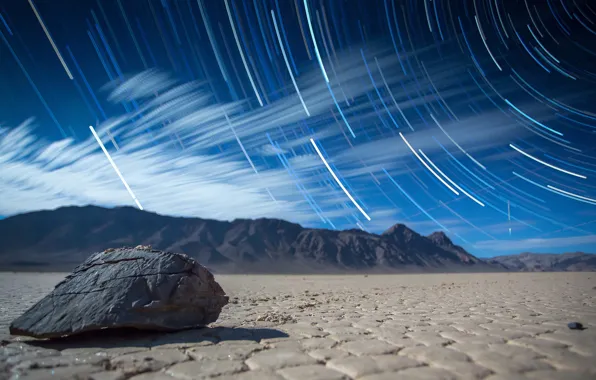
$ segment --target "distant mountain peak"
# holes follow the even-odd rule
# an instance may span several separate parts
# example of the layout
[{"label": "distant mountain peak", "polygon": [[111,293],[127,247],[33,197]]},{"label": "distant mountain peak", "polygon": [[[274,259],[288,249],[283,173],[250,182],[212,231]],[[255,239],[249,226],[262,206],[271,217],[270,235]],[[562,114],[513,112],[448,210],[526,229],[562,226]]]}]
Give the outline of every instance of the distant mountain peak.
[{"label": "distant mountain peak", "polygon": [[433,243],[439,246],[451,246],[455,245],[453,243],[447,235],[442,231],[436,231],[431,234],[427,236]]},{"label": "distant mountain peak", "polygon": [[412,234],[412,233],[416,234],[416,232],[412,230],[405,225],[401,223],[397,223],[386,230],[381,234],[384,235],[397,235]]}]

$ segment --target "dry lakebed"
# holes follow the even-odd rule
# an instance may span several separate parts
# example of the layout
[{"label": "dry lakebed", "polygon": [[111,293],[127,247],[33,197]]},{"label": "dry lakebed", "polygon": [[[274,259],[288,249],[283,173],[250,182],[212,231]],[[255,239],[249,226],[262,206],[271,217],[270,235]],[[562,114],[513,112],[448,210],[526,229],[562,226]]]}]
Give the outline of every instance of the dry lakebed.
[{"label": "dry lakebed", "polygon": [[[289,380],[348,379],[469,379],[506,380],[529,379],[596,379],[596,273],[527,273],[372,275],[214,275],[230,298],[218,320],[207,328],[171,333],[149,333],[126,331],[93,333],[62,339],[42,340],[8,335],[9,323],[48,293],[67,274],[61,273],[6,273],[0,275],[0,379],[89,379],[98,380],[219,379]],[[584,329],[569,329],[569,322],[580,322]]]}]

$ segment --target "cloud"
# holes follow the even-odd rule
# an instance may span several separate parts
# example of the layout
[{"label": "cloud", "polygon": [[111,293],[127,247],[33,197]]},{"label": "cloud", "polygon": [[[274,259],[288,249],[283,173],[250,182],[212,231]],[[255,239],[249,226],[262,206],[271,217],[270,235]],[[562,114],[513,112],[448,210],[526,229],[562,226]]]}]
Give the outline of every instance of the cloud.
[{"label": "cloud", "polygon": [[278,154],[286,154],[289,152],[285,150],[275,147],[270,144],[266,144],[264,145],[258,149],[258,153],[262,156],[275,156]]},{"label": "cloud", "polygon": [[315,169],[325,169],[320,159],[317,155],[311,154],[306,154],[304,155],[298,155],[290,158],[289,161],[293,170],[304,171]]},{"label": "cloud", "polygon": [[[499,112],[478,116],[473,116],[457,121],[442,124],[442,126],[452,138],[470,154],[486,151],[499,146],[503,146],[510,141],[512,137],[521,137],[520,130]],[[405,157],[414,156],[400,136],[394,136],[360,144],[342,152],[333,158],[338,162],[351,162],[358,158],[369,165],[394,162],[396,164]],[[439,153],[442,158],[447,157],[437,140],[454,155],[459,155],[460,152],[443,133],[437,126],[430,128],[408,133],[404,129],[403,134],[415,150],[421,149],[433,159],[433,153]],[[484,128],[477,128],[481,123]]]},{"label": "cloud", "polygon": [[157,93],[166,89],[176,82],[166,74],[155,69],[150,69],[135,75],[121,82],[119,81],[115,81],[104,86],[105,90],[113,89],[107,99],[116,103],[124,101],[128,101],[153,96]]},{"label": "cloud", "polygon": [[[288,136],[285,130],[293,129],[308,118],[296,94],[291,94],[263,107],[248,110],[244,101],[225,104],[213,104],[209,93],[197,91],[198,83],[174,85],[169,77],[163,77],[162,73],[151,71],[131,78],[122,85],[125,89],[118,87],[113,91],[119,95],[113,99],[135,100],[134,95],[138,94],[142,101],[153,88],[158,88],[164,92],[151,102],[160,104],[157,108],[150,103],[131,115],[123,137],[129,138],[140,135],[151,129],[156,129],[158,138],[175,132],[184,140],[199,150],[233,141],[236,137],[229,132],[232,127],[240,140],[251,139],[260,135],[260,145],[267,141],[263,133],[269,133],[272,138],[282,143]],[[342,133],[329,117],[329,110],[338,111],[318,67],[307,71],[298,78],[298,85],[311,115],[308,121],[308,127],[315,132],[317,138],[330,137]],[[338,68],[338,80],[332,82],[331,87],[337,98],[340,90],[348,94],[348,98],[360,98],[374,89],[363,66],[360,54],[353,53],[341,53],[341,64]],[[378,56],[379,61],[388,66],[394,65],[395,57],[381,49],[371,49],[371,54]],[[369,109],[367,113],[362,113],[358,116],[363,120],[374,115]],[[360,104],[356,102],[351,109],[352,113],[362,111]],[[144,80],[149,80],[150,85],[139,85]],[[165,98],[170,92],[175,92],[176,96]],[[138,87],[144,90],[132,91],[131,87]],[[169,122],[174,117],[177,122]],[[159,81],[153,77],[159,76]]]},{"label": "cloud", "polygon": [[[412,220],[410,219],[406,220],[402,219],[400,223],[406,224],[408,227],[423,235],[427,235],[433,232],[442,230],[435,222],[431,220]],[[454,218],[437,218],[440,222],[440,223],[449,228],[450,232],[459,232],[458,228],[460,229],[464,227],[464,223],[460,219]]]},{"label": "cloud", "polygon": [[[335,186],[328,185],[322,176],[312,177],[313,172],[328,174],[319,157],[302,149],[300,154],[293,151],[301,146],[310,146],[310,138],[331,139],[342,133],[328,112],[336,107],[319,70],[315,68],[302,74],[298,83],[311,113],[308,126],[297,127],[306,116],[296,96],[290,95],[261,108],[247,109],[246,102],[213,103],[211,95],[198,82],[180,83],[167,74],[156,70],[148,70],[105,86],[110,101],[129,105],[132,111],[112,117],[96,126],[96,130],[130,187],[145,209],[172,215],[213,217],[225,219],[260,217],[279,217],[302,223],[310,223],[319,219],[314,209],[330,199],[336,203],[322,211],[339,218],[353,214],[352,206],[337,209],[337,205],[347,201],[345,194]],[[0,213],[5,215],[66,205],[98,204],[108,206],[134,203],[91,134],[79,142],[69,139],[45,141],[37,136],[33,118],[14,128],[4,128],[0,138],[2,174],[0,178],[3,194],[0,204]],[[367,85],[359,54],[341,53],[340,65],[336,68],[338,76],[332,86],[333,91],[341,91],[351,98],[357,98],[372,90],[372,83]],[[384,66],[391,66],[394,58],[380,50],[372,52]],[[290,164],[288,171],[278,160],[278,153]],[[269,137],[280,146],[274,148],[269,141]]]},{"label": "cloud", "polygon": [[[170,215],[213,217],[231,219],[239,217],[283,217],[301,222],[309,222],[313,219],[302,200],[291,194],[286,194],[286,199],[272,200],[266,191],[259,183],[259,178],[246,162],[199,155],[188,155],[159,146],[145,148],[130,152],[124,149],[110,153],[128,183],[141,203],[146,209]],[[0,138],[0,146],[16,148],[0,155],[2,199],[0,203],[0,214],[7,215],[44,208],[53,208],[66,205],[98,204],[108,206],[132,204],[132,200],[97,144],[89,139],[81,145],[74,144],[72,140],[63,140],[48,145],[33,136],[31,123],[26,123]],[[271,170],[267,172],[269,190],[274,193],[292,184],[292,180],[284,170]],[[28,151],[21,149],[19,141],[27,143]],[[87,146],[90,151],[82,155]]]},{"label": "cloud", "polygon": [[535,249],[539,249],[543,250],[547,247],[554,250],[561,248],[570,248],[590,244],[596,244],[596,235],[585,235],[587,236],[582,236],[559,238],[536,238],[517,240],[492,240],[476,242],[474,247],[481,249],[494,252],[503,251],[521,251]]},{"label": "cloud", "polygon": [[[371,174],[379,173],[383,175],[382,170],[384,168],[389,168],[395,165],[390,162],[385,161],[377,164],[370,165],[366,165],[362,162],[360,167],[355,168],[346,170],[342,170],[342,177],[349,179],[366,179],[373,178]],[[401,170],[397,175],[403,174],[408,172],[405,170]],[[380,177],[374,176],[378,179]],[[397,174],[394,171],[393,174]]]},{"label": "cloud", "polygon": [[[300,121],[304,117],[302,108],[286,98],[262,108],[244,112],[242,102],[213,104],[198,82],[178,83],[169,76],[156,70],[150,70],[130,77],[121,83],[111,83],[104,88],[112,90],[108,97],[111,101],[128,104],[135,102],[133,111],[110,118],[94,128],[136,197],[145,209],[164,214],[224,219],[268,217],[284,218],[298,223],[311,224],[320,221],[317,211],[327,218],[343,219],[355,212],[344,193],[335,186],[329,186],[321,177],[313,178],[312,171],[328,173],[318,156],[308,153],[297,154],[292,150],[301,145],[310,146],[311,131],[283,138],[283,125]],[[14,128],[3,128],[0,137],[0,187],[2,191],[0,214],[5,215],[69,205],[97,204],[105,206],[134,205],[133,200],[90,132],[81,142],[70,139],[48,142],[36,135],[36,125],[32,118]],[[334,124],[332,129],[321,115],[332,104],[328,92],[321,95],[322,83],[311,88],[305,86],[304,92],[313,96],[317,106],[312,109],[314,121],[309,126],[317,125],[317,116],[321,119],[315,138],[330,138],[340,133]],[[279,161],[277,152],[289,163],[291,170],[287,170]],[[268,142],[267,134],[280,143],[280,148],[275,148]],[[348,70],[346,80],[357,75],[355,70]],[[346,85],[345,91],[367,91]],[[341,222],[341,226],[355,225],[355,221]],[[112,137],[120,148],[115,150]]]},{"label": "cloud", "polygon": [[[369,173],[379,173],[384,167],[396,177],[406,172],[400,160],[412,155],[398,135],[366,142],[365,133],[377,136],[378,115],[371,106],[371,102],[387,117],[384,104],[396,118],[399,110],[387,97],[387,90],[376,65],[378,63],[400,109],[411,114],[414,108],[425,104],[431,99],[418,96],[415,81],[426,87],[430,83],[424,75],[417,78],[402,76],[393,51],[371,45],[366,50],[366,56],[375,84],[371,81],[358,49],[348,52],[339,52],[331,87],[338,101],[336,105],[317,65],[302,72],[296,81],[311,115],[309,119],[294,92],[263,107],[250,107],[248,100],[216,104],[201,82],[181,83],[166,73],[156,70],[148,70],[128,77],[123,81],[110,83],[104,87],[111,102],[125,104],[132,111],[113,116],[96,126],[97,133],[130,187],[145,209],[165,214],[225,219],[268,217],[282,218],[307,225],[317,223],[326,218],[341,228],[355,227],[358,220],[370,231],[382,231],[404,217],[398,209],[384,209],[367,191],[374,180]],[[0,129],[0,214],[5,215],[69,205],[97,204],[107,206],[135,204],[93,137],[88,132],[82,140],[46,141],[38,136],[34,119],[28,119],[17,127]],[[505,142],[513,133],[512,120],[496,114],[481,117],[464,117],[452,122],[440,119],[443,126],[459,144],[472,152],[480,152]],[[450,142],[436,126],[426,126],[420,121],[413,123],[417,131],[403,130],[413,147],[422,149],[435,160],[434,153],[442,151],[433,136],[457,154]],[[457,86],[457,75],[439,70],[442,64],[424,63],[434,82],[440,85],[442,97],[455,105],[465,89]],[[373,220],[365,221],[331,176],[311,147],[310,138],[315,139],[337,175]],[[341,116],[338,106],[345,111],[349,122],[358,134],[356,139],[349,136],[348,126]],[[383,99],[378,98],[375,86],[379,87]],[[413,226],[425,227],[419,222],[412,222]]]}]

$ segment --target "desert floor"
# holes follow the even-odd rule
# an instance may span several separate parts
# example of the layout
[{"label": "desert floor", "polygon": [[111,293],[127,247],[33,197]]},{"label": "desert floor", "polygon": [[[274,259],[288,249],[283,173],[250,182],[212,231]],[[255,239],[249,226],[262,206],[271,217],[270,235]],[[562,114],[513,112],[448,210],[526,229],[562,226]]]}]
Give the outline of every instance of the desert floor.
[{"label": "desert floor", "polygon": [[[224,308],[219,320],[209,328],[169,334],[109,333],[56,341],[39,341],[8,336],[7,323],[54,287],[64,274],[22,274],[0,273],[0,378],[37,379],[201,379],[214,377],[218,379],[293,380],[338,379],[507,379],[596,379],[596,273],[473,274],[297,276],[216,275],[216,279],[230,296],[230,304]],[[569,330],[568,322],[582,322],[585,330]]]}]

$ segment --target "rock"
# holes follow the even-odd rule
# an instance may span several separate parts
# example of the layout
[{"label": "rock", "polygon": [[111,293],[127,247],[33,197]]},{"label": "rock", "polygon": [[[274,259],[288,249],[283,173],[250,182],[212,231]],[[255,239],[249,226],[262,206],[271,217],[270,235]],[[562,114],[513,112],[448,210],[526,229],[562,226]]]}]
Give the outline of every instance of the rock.
[{"label": "rock", "polygon": [[583,325],[581,323],[577,322],[571,322],[567,324],[569,329],[579,330],[583,330]]},{"label": "rock", "polygon": [[145,330],[172,331],[205,326],[217,320],[222,309],[228,302],[228,297],[209,271],[187,255],[154,250],[147,246],[139,246],[135,248],[127,247],[106,250],[93,255],[79,266],[54,288],[52,292],[15,320],[9,328],[12,335],[24,335],[40,338],[51,338],[97,330],[120,328],[133,328]]}]

